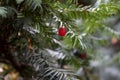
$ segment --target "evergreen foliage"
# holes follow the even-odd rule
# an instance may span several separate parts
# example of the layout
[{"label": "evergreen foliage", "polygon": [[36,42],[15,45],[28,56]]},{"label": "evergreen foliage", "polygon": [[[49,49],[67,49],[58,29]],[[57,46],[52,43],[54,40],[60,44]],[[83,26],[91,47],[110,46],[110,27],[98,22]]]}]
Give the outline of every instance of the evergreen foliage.
[{"label": "evergreen foliage", "polygon": [[[101,43],[101,41],[105,41],[106,39],[102,37],[102,33],[108,31],[113,34],[119,35],[117,32],[110,27],[108,27],[107,21],[109,17],[114,16],[119,13],[120,6],[116,4],[120,3],[119,1],[112,0],[106,4],[103,2],[96,6],[95,4],[91,5],[79,5],[78,0],[24,0],[0,0],[0,58],[8,62],[6,63],[11,65],[19,72],[21,77],[25,80],[33,79],[38,80],[81,80],[81,78],[76,72],[79,66],[88,66],[90,58],[89,53],[86,60],[82,60],[75,57],[71,51],[73,49],[81,49],[80,51],[86,52],[90,52],[94,47],[94,43]],[[67,35],[64,37],[60,37],[56,34],[58,34],[58,28],[63,25],[67,28]],[[55,56],[51,55],[47,49],[52,49],[50,50],[59,51],[61,55],[63,53],[64,58],[59,58]],[[71,65],[70,69],[63,69],[62,64],[57,60],[63,61],[69,66]]]}]

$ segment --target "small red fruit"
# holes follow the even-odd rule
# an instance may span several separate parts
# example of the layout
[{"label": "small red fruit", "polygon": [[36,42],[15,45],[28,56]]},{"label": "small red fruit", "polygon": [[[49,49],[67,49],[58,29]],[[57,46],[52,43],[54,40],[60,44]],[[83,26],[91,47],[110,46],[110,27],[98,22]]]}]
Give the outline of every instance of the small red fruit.
[{"label": "small red fruit", "polygon": [[80,58],[82,59],[86,59],[87,56],[86,53],[82,53],[81,55],[80,53]]},{"label": "small red fruit", "polygon": [[61,36],[65,36],[67,31],[65,27],[60,27],[58,31],[58,35]]},{"label": "small red fruit", "polygon": [[118,38],[114,37],[115,38],[112,38],[111,42],[114,46],[115,45],[118,43]]}]

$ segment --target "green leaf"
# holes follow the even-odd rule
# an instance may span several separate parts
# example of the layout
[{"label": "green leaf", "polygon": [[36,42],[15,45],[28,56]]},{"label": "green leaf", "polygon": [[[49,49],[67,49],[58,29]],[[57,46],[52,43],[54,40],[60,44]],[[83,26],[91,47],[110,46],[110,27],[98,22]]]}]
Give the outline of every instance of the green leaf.
[{"label": "green leaf", "polygon": [[4,7],[0,7],[0,16],[3,17],[7,17],[7,9]]},{"label": "green leaf", "polygon": [[25,0],[16,0],[17,4],[19,4]]}]

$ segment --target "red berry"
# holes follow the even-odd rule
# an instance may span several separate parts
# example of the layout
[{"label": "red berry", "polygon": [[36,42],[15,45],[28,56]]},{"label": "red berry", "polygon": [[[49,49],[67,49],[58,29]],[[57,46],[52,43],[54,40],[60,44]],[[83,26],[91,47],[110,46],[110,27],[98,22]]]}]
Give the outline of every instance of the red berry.
[{"label": "red berry", "polygon": [[65,27],[60,27],[58,31],[58,35],[61,36],[65,36],[67,31]]},{"label": "red berry", "polygon": [[114,45],[118,44],[118,40],[119,42],[118,38],[114,37],[113,39],[112,37],[111,43]]},{"label": "red berry", "polygon": [[81,55],[80,53],[80,58],[82,59],[86,59],[87,55],[86,57],[86,53],[82,53]]}]

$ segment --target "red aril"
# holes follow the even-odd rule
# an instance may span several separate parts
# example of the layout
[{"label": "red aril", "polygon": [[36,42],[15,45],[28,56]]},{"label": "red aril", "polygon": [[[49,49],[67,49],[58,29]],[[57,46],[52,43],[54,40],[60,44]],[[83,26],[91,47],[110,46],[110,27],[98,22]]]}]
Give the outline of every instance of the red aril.
[{"label": "red aril", "polygon": [[61,36],[65,36],[67,31],[65,27],[60,27],[58,30],[58,35]]}]

